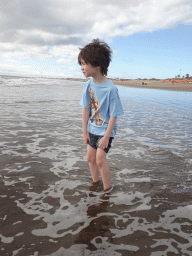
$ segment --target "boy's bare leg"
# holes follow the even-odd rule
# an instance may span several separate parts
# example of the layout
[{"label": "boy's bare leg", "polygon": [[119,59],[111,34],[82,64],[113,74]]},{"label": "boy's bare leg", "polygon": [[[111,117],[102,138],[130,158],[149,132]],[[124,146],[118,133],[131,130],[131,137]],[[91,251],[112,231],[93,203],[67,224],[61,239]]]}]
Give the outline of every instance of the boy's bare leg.
[{"label": "boy's bare leg", "polygon": [[102,178],[104,190],[108,189],[109,187],[110,189],[110,171],[106,162],[106,155],[107,155],[105,151],[103,149],[99,148],[97,149],[96,158],[96,162],[100,170]]},{"label": "boy's bare leg", "polygon": [[96,156],[97,150],[93,148],[89,145],[87,145],[87,160],[88,160],[91,173],[93,181],[93,182],[97,182],[99,179],[99,168],[96,162]]}]

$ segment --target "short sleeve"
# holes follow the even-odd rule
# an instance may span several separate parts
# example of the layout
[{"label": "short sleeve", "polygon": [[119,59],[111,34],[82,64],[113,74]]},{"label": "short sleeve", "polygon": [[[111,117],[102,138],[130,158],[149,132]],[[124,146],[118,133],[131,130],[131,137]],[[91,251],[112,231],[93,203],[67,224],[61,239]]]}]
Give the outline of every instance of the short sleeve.
[{"label": "short sleeve", "polygon": [[116,117],[124,114],[123,108],[121,102],[119,95],[118,90],[119,89],[115,88],[111,90],[109,100],[109,116],[112,117]]},{"label": "short sleeve", "polygon": [[91,99],[89,92],[89,82],[87,82],[84,84],[83,93],[80,101],[80,105],[85,108],[90,108],[89,101],[90,103]]}]

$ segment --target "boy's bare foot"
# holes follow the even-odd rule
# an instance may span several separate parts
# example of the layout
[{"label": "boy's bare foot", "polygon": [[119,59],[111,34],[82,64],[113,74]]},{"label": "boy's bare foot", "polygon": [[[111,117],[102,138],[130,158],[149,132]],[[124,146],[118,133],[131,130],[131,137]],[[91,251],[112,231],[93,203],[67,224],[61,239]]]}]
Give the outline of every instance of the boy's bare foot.
[{"label": "boy's bare foot", "polygon": [[109,193],[113,190],[114,186],[113,185],[109,188],[104,190],[104,193]]},{"label": "boy's bare foot", "polygon": [[112,184],[111,187],[105,190],[103,190],[103,186],[101,182],[97,187],[96,190],[95,190],[91,192],[96,192],[96,194],[105,194],[103,195],[108,194],[106,195],[110,194],[114,187]]},{"label": "boy's bare foot", "polygon": [[92,186],[90,186],[89,190],[95,192],[96,192],[96,191],[100,185],[100,180],[96,181],[98,182],[92,182]]}]

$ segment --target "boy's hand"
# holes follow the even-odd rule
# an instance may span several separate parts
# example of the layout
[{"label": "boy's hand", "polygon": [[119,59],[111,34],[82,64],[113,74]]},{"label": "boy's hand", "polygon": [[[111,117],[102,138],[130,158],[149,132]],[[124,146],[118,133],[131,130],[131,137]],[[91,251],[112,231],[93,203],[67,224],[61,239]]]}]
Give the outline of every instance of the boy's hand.
[{"label": "boy's hand", "polygon": [[89,136],[88,132],[84,132],[86,133],[83,133],[83,140],[85,144],[88,144],[88,141],[91,142],[90,136]]},{"label": "boy's hand", "polygon": [[99,148],[102,148],[103,150],[108,147],[109,142],[109,138],[104,136],[105,137],[102,137],[99,141]]}]

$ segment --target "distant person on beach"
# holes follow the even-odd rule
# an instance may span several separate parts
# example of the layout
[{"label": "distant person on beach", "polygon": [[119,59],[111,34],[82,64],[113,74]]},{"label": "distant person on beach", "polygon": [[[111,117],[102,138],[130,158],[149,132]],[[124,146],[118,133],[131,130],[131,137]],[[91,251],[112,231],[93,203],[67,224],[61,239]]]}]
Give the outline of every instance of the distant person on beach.
[{"label": "distant person on beach", "polygon": [[[107,78],[108,67],[111,60],[111,56],[112,52],[109,46],[105,43],[98,40],[100,39],[94,39],[91,43],[80,49],[80,52],[78,58],[78,62],[81,66],[81,69],[85,77],[91,77],[91,79],[84,84],[83,94],[80,103],[83,108],[82,114],[83,138],[84,143],[87,144],[87,160],[88,160],[93,182],[90,187],[90,191],[102,192],[103,190],[108,193],[112,191],[113,187],[110,183],[110,171],[106,163],[106,156],[111,146],[112,142],[117,130],[117,117],[124,114],[117,88],[110,79]],[[100,182],[99,175],[99,170],[101,171],[102,183]]]}]

